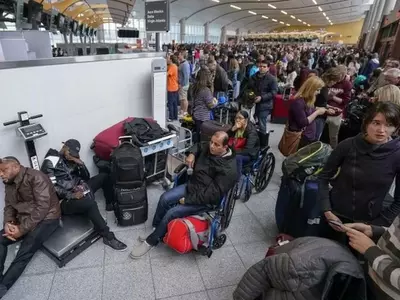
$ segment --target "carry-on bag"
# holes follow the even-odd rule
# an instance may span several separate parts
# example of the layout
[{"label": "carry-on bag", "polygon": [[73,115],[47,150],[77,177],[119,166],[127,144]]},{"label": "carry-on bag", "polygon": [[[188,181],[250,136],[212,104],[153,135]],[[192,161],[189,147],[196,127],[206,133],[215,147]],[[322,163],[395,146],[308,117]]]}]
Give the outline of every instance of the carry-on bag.
[{"label": "carry-on bag", "polygon": [[168,227],[167,233],[163,239],[164,243],[173,249],[182,254],[187,253],[193,250],[198,250],[202,246],[208,241],[209,227],[209,222],[207,219],[200,216],[189,216],[191,217],[181,218],[175,219],[169,222]]},{"label": "carry-on bag", "polygon": [[211,140],[212,135],[216,132],[221,131],[228,132],[232,127],[232,125],[228,124],[223,124],[219,122],[211,120],[207,120],[209,121],[204,121],[201,126],[201,141],[203,142],[207,142]]},{"label": "carry-on bag", "polygon": [[93,143],[91,147],[95,154],[99,159],[108,161],[112,152],[119,144],[119,137],[124,135],[124,124],[134,119],[133,117],[129,117],[106,129],[101,132],[94,138]]},{"label": "carry-on bag", "polygon": [[147,189],[144,181],[141,187],[129,189],[130,188],[120,188],[116,187],[114,190],[115,196],[114,211],[118,225],[121,226],[129,226],[141,224],[147,221],[148,217],[148,202]]}]

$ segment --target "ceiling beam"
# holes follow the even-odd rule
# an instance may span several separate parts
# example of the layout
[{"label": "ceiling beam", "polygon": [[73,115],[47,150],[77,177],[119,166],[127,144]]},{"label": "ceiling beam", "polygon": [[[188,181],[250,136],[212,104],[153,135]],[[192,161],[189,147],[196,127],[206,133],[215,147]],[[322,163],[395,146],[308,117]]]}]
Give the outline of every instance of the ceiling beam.
[{"label": "ceiling beam", "polygon": [[[215,21],[220,18],[224,17],[228,15],[240,13],[245,12],[248,10],[253,11],[267,11],[265,12],[278,11],[274,9],[267,9],[261,8],[257,7],[259,8],[250,8],[245,10],[239,11],[240,10],[233,11],[220,15],[209,21],[207,23],[211,23]],[[302,16],[314,14],[323,13],[319,11],[318,12],[298,13],[297,16]],[[340,8],[341,9],[347,9],[355,7],[359,7],[359,5],[353,5],[349,6]],[[348,1],[350,0],[340,0],[336,2],[335,3],[349,2]],[[332,9],[328,10],[324,10],[324,12],[326,12],[335,11],[339,9]],[[302,8],[298,8],[296,9],[310,8],[308,7],[303,7]],[[287,12],[291,9],[285,9],[286,13]],[[290,15],[288,14],[284,16],[288,17]],[[314,7],[316,6],[312,6],[310,7]],[[266,15],[269,17],[271,16]]]},{"label": "ceiling beam", "polygon": [[[247,18],[261,17],[261,14],[257,15],[248,15],[232,21],[224,25],[225,27],[237,22],[238,22]],[[328,15],[329,18],[334,17],[341,15],[349,14],[348,11],[347,13],[331,14]],[[289,23],[293,21],[296,21],[297,24],[299,22],[296,20],[300,18],[293,19],[291,17],[290,20],[284,23]],[[269,18],[269,19],[264,19],[262,20],[268,20],[274,18],[279,19],[279,17],[275,16],[266,16]],[[297,16],[310,15],[315,13],[310,13],[306,14],[296,14]],[[353,8],[354,7],[359,7],[357,6],[351,6],[349,7],[344,7],[343,9]],[[325,11],[325,12],[338,11],[336,10],[330,10],[329,11]],[[316,12],[315,14],[319,14],[322,12]],[[364,15],[365,14],[360,14],[360,17]],[[290,24],[293,25],[295,24]]]}]

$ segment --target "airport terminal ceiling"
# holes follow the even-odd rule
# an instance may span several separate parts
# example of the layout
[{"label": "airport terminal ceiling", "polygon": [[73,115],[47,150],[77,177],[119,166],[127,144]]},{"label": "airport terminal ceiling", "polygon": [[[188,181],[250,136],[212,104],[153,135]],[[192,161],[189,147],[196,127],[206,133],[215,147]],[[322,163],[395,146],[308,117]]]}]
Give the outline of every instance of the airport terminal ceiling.
[{"label": "airport terminal ceiling", "polygon": [[[250,0],[170,0],[170,8],[171,24],[175,24],[184,19],[187,24],[202,25],[208,23],[213,27],[225,27],[230,30],[238,29],[255,32],[260,31],[270,31],[283,26],[289,27],[298,25],[327,27],[331,24],[345,23],[360,20],[375,0]],[[115,23],[125,25],[130,16],[140,19],[144,19],[144,0],[88,0],[84,1],[70,0],[52,2],[52,6],[68,16],[97,28],[104,23]]]}]

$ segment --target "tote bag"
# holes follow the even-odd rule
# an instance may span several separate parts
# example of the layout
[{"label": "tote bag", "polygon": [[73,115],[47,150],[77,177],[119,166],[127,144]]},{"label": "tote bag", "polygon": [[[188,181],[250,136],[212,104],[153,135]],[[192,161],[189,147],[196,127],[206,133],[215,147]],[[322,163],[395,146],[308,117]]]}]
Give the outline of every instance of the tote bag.
[{"label": "tote bag", "polygon": [[294,131],[290,131],[288,128],[288,124],[286,124],[284,132],[278,145],[278,148],[282,154],[286,157],[296,152],[302,135],[303,131],[296,132]]}]

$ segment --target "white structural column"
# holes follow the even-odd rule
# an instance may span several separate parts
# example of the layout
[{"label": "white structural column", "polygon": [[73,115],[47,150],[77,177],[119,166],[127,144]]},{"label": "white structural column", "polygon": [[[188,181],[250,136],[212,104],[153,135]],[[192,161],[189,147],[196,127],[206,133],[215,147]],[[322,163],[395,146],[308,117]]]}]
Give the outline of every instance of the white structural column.
[{"label": "white structural column", "polygon": [[204,41],[207,42],[210,40],[209,35],[210,30],[209,29],[210,24],[208,22],[204,24]]},{"label": "white structural column", "polygon": [[383,20],[384,16],[389,14],[394,8],[396,4],[396,0],[386,0],[384,5],[382,5],[382,10],[379,18],[373,27],[374,27],[374,30],[371,32],[373,33],[371,41],[373,42],[370,44],[374,46],[376,44],[376,40],[378,36],[379,30]]},{"label": "white structural column", "polygon": [[239,43],[240,41],[240,37],[241,31],[240,33],[240,28],[237,28],[235,32],[236,38],[236,43]]},{"label": "white structural column", "polygon": [[186,19],[182,19],[179,21],[180,25],[180,43],[184,43],[185,42],[186,30]]},{"label": "white structural column", "polygon": [[105,42],[105,27],[103,23],[98,29],[97,32],[97,38],[99,43]]},{"label": "white structural column", "polygon": [[368,31],[367,30],[367,29],[371,14],[370,11],[367,11],[366,15],[364,19],[364,21],[361,32],[361,36]]},{"label": "white structural column", "polygon": [[396,4],[397,1],[395,0],[386,0],[386,1],[383,11],[383,15],[387,15],[390,14],[391,11],[395,8]]},{"label": "white structural column", "polygon": [[227,31],[225,26],[224,25],[221,29],[220,42],[220,44],[225,44],[226,42],[226,35]]}]

